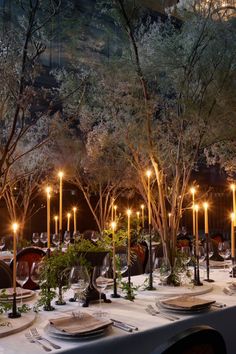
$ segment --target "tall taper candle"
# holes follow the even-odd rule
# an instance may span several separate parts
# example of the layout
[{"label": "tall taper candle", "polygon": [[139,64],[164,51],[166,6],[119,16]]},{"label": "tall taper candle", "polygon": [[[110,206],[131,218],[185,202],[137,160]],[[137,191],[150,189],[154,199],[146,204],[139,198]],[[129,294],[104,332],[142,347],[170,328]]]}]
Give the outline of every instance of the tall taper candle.
[{"label": "tall taper candle", "polygon": [[117,205],[114,205],[114,220],[116,223],[117,213]]},{"label": "tall taper candle", "polygon": [[58,234],[58,216],[56,216],[54,217],[55,223],[55,234]]},{"label": "tall taper candle", "polygon": [[151,202],[150,187],[150,182],[151,172],[149,169],[146,173],[148,180],[148,220],[149,228],[151,228]]},{"label": "tall taper candle", "polygon": [[[235,184],[231,184],[232,193],[233,199],[233,212],[235,216],[236,214],[236,188]],[[234,226],[236,226],[236,218],[234,218]]]},{"label": "tall taper candle", "polygon": [[193,236],[195,236],[196,232],[195,225],[196,227],[195,218],[195,189],[193,186],[190,191],[191,191],[192,197],[192,224],[193,232]]},{"label": "tall taper candle", "polygon": [[67,213],[67,231],[70,231],[70,220],[71,214],[69,213]]},{"label": "tall taper candle", "polygon": [[142,219],[142,228],[144,228],[144,204],[141,205]]},{"label": "tall taper candle", "polygon": [[233,213],[231,213],[231,255],[233,260],[235,256],[235,237],[234,230],[235,218],[235,214]]},{"label": "tall taper candle", "polygon": [[74,232],[77,232],[77,228],[76,217],[76,213],[77,209],[75,206],[73,209],[74,223]]},{"label": "tall taper candle", "polygon": [[12,225],[13,233],[13,289],[14,291],[12,292],[16,293],[16,263],[17,245],[17,232],[19,225],[17,223],[13,223]]},{"label": "tall taper candle", "polygon": [[112,232],[112,238],[113,250],[112,248],[113,254],[113,279],[116,279],[116,255],[115,238],[116,222],[112,222],[111,224]]},{"label": "tall taper candle", "polygon": [[59,230],[62,231],[62,201],[63,193],[62,186],[62,182],[64,174],[61,170],[58,174],[59,178]]},{"label": "tall taper candle", "polygon": [[132,265],[131,264],[131,249],[130,234],[130,219],[131,213],[132,213],[130,209],[127,210],[128,224],[127,228],[128,244],[128,266]]},{"label": "tall taper candle", "polygon": [[50,195],[51,189],[49,186],[46,188],[47,198],[47,248],[50,249]]},{"label": "tall taper candle", "polygon": [[197,205],[195,205],[195,212],[196,214],[195,219],[196,227],[195,225],[196,239],[196,253],[198,257],[199,254],[199,233],[198,220],[198,216],[199,206]]}]

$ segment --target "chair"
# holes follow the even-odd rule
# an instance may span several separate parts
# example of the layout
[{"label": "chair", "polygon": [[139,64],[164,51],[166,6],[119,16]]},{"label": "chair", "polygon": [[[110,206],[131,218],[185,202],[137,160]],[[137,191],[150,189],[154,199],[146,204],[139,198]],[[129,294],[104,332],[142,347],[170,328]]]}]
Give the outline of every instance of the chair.
[{"label": "chair", "polygon": [[0,289],[8,288],[12,287],[12,272],[10,267],[4,261],[0,260],[0,277],[1,281],[0,282]]},{"label": "chair", "polygon": [[213,328],[209,326],[202,325],[187,329],[181,333],[176,335],[171,338],[165,343],[154,350],[151,354],[207,354],[227,354],[226,346],[224,340],[222,336],[218,331]]},{"label": "chair", "polygon": [[[29,265],[29,270],[30,272],[33,262],[38,261],[39,261],[46,255],[45,251],[38,247],[26,247],[17,253],[16,259],[17,263],[19,261],[27,261]],[[35,290],[39,288],[37,284],[31,280],[30,275],[29,273],[29,277],[28,279],[24,285],[23,288],[33,290]],[[11,270],[13,267],[13,261],[12,260],[10,264]]]}]

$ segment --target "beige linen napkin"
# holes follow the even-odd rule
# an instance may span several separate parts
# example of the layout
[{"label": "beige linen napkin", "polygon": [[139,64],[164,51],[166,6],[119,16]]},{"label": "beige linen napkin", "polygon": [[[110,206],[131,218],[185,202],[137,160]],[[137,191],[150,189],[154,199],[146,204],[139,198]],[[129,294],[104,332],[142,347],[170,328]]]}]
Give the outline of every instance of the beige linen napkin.
[{"label": "beige linen napkin", "polygon": [[211,305],[216,302],[213,300],[207,300],[191,296],[181,296],[179,297],[173,298],[165,300],[162,300],[162,304],[175,308],[190,310],[192,309],[193,310],[200,309]]},{"label": "beige linen napkin", "polygon": [[[17,296],[26,295],[31,293],[31,290],[27,289],[22,289],[19,287],[17,287],[16,290],[16,294]],[[12,296],[14,291],[14,288],[7,288],[3,290],[6,290],[2,296],[1,291],[0,293],[0,297],[8,296]]]},{"label": "beige linen napkin", "polygon": [[49,320],[50,324],[54,326],[57,329],[72,335],[81,334],[88,332],[90,332],[107,327],[113,323],[109,320],[103,319],[105,320],[100,320],[91,315],[87,313],[83,313],[81,317],[77,317],[71,316],[70,317],[66,316]]}]

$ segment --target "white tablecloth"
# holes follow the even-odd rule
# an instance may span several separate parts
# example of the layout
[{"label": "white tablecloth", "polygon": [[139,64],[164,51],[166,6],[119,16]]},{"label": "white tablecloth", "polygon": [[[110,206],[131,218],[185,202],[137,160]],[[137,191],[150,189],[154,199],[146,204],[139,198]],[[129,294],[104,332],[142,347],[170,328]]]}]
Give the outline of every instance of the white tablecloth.
[{"label": "white tablecloth", "polygon": [[[226,342],[228,354],[236,354],[236,334],[235,330],[236,312],[236,295],[229,296],[223,293],[223,288],[230,280],[228,273],[221,270],[213,270],[211,277],[217,281],[213,285],[213,292],[199,296],[206,299],[213,299],[219,302],[225,303],[227,306],[221,309],[212,309],[205,313],[190,315],[177,315],[181,318],[174,322],[168,320],[160,317],[149,315],[145,310],[147,304],[155,305],[155,299],[158,294],[158,286],[156,292],[139,291],[135,301],[131,302],[124,299],[112,299],[112,304],[103,304],[104,310],[108,311],[110,317],[136,325],[140,329],[136,332],[128,333],[116,328],[112,327],[109,333],[104,337],[88,341],[64,341],[52,338],[55,343],[61,344],[62,349],[58,350],[53,349],[51,352],[77,354],[148,354],[156,347],[170,337],[183,330],[196,325],[209,325],[217,329],[223,336]],[[0,354],[16,354],[40,353],[45,352],[38,345],[28,343],[24,335],[25,331],[0,339]],[[65,306],[56,306],[56,310],[52,312],[41,311],[37,316],[34,326],[38,328],[39,332],[45,336],[48,335],[43,331],[49,319],[58,316],[63,312],[67,312],[78,309],[78,303],[69,303]],[[98,304],[93,304],[89,308],[81,310],[91,313],[97,308]],[[138,276],[132,278],[138,283],[142,283],[146,276]]]}]

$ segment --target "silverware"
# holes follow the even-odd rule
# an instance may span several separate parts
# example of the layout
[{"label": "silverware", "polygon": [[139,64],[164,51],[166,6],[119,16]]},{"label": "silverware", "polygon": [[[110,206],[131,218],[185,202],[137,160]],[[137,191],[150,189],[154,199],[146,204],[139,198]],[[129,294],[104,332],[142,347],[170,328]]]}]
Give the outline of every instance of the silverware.
[{"label": "silverware", "polygon": [[215,302],[216,303],[212,304],[213,307],[222,308],[226,307],[227,305],[223,303]]},{"label": "silverware", "polygon": [[230,288],[226,287],[223,289],[223,291],[224,293],[230,296],[234,294],[234,293]]},{"label": "silverware", "polygon": [[134,330],[138,331],[138,327],[131,324],[129,324],[125,322],[120,321],[115,319],[110,319],[114,324],[114,322],[120,324],[121,324]]},{"label": "silverware", "polygon": [[173,318],[172,315],[167,314],[156,310],[155,309],[150,307],[149,305],[145,310],[147,311],[145,312],[147,312],[153,316],[157,316],[162,317],[171,321],[175,321],[176,319],[177,318]]},{"label": "silverware", "polygon": [[156,308],[155,308],[151,305],[147,305],[151,307],[150,308],[154,309],[153,310],[163,314],[168,315],[168,316],[173,318],[175,320],[179,320],[180,318],[178,316],[171,314],[168,312],[166,312],[160,307],[156,304]]},{"label": "silverware", "polygon": [[25,336],[27,340],[31,343],[37,344],[42,347],[45,351],[48,351],[46,352],[52,351],[52,349],[46,346],[42,343],[36,339],[33,338],[30,333],[25,333]]},{"label": "silverware", "polygon": [[118,328],[127,332],[133,332],[132,328],[128,327],[123,324],[116,322],[114,322],[112,323],[113,327],[114,327]]},{"label": "silverware", "polygon": [[32,328],[31,327],[30,332],[34,339],[36,339],[40,341],[41,340],[43,340],[47,342],[55,349],[61,349],[61,346],[58,345],[52,342],[46,338],[41,336],[36,328]]}]

